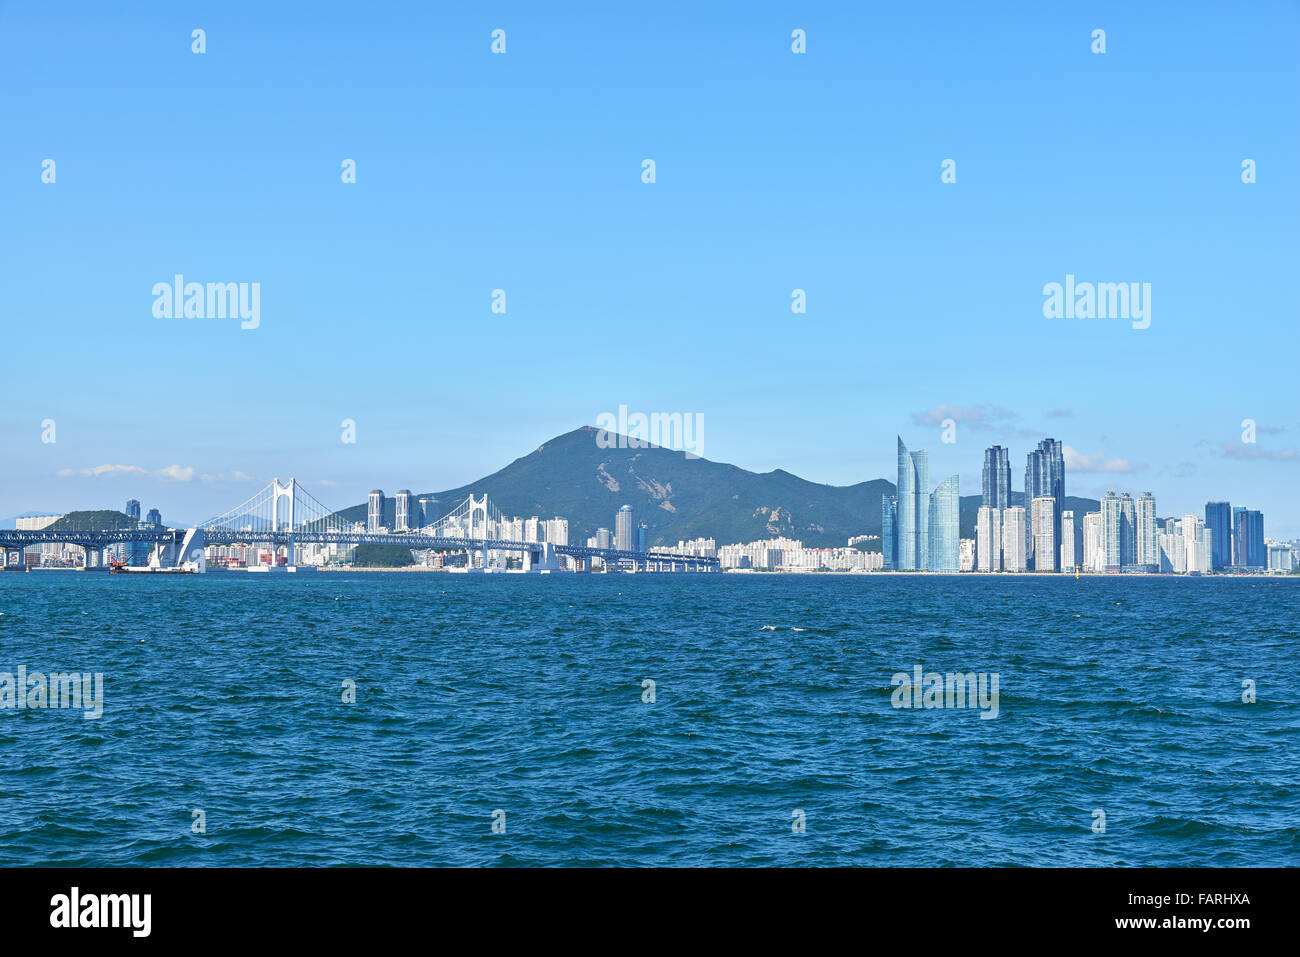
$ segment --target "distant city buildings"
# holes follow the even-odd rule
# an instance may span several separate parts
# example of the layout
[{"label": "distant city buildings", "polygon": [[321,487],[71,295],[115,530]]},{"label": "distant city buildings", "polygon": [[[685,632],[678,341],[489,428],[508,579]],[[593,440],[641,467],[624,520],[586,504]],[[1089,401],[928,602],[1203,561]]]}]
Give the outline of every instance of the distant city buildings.
[{"label": "distant city buildings", "polygon": [[141,517],[141,506],[139,501],[135,499],[128,499],[125,508],[125,514],[130,518],[138,522]]},{"label": "distant city buildings", "polygon": [[369,493],[366,529],[369,533],[377,533],[384,528],[384,516],[385,496],[382,490],[374,489]]},{"label": "distant city buildings", "polygon": [[896,561],[898,570],[924,570],[928,568],[929,529],[929,504],[928,500],[929,474],[928,453],[924,450],[909,452],[900,435],[897,439],[897,510],[896,531],[898,543]]},{"label": "distant city buildings", "polygon": [[636,550],[635,530],[633,510],[631,505],[622,505],[615,517],[615,537],[614,548],[621,551],[632,551]]},{"label": "distant city buildings", "polygon": [[1212,534],[1212,567],[1215,571],[1226,569],[1232,565],[1232,509],[1229,501],[1212,501],[1205,504],[1205,524]]},{"label": "distant city buildings", "polygon": [[411,530],[412,526],[413,512],[412,504],[413,500],[412,494],[409,489],[402,489],[397,492],[395,499],[395,516],[394,531],[403,532]]},{"label": "distant city buildings", "polygon": [[982,507],[1002,510],[1011,506],[1011,475],[1009,451],[1003,447],[995,445],[985,450],[982,484]]},{"label": "distant city buildings", "polygon": [[1056,545],[1061,539],[1059,523],[1065,504],[1065,470],[1062,442],[1052,438],[1041,440],[1036,449],[1028,453],[1025,473],[1024,502],[1028,512],[1025,533],[1027,566],[1031,569],[1038,569],[1038,560],[1034,550],[1036,529],[1032,504],[1035,499],[1045,496],[1053,498],[1053,507],[1050,513],[1052,531],[1050,536],[1041,536],[1040,541],[1052,542],[1052,551],[1043,557],[1043,570],[1054,570],[1056,562]]},{"label": "distant city buildings", "polygon": [[147,523],[155,525],[162,525],[162,518],[159,509],[155,508],[150,508],[147,513],[146,518]]},{"label": "distant city buildings", "polygon": [[956,474],[941,483],[929,496],[927,567],[930,571],[944,573],[956,573],[960,571],[960,508],[959,479]]}]

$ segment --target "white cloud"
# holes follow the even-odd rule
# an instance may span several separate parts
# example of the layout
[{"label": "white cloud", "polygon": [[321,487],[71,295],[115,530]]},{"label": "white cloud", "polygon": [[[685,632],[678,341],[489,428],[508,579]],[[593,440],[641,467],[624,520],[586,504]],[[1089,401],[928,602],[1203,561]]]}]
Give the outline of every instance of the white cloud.
[{"label": "white cloud", "polygon": [[1147,464],[1120,458],[1107,458],[1104,453],[1083,453],[1065,444],[1062,451],[1067,472],[1084,473],[1127,473],[1141,471],[1147,468]]},{"label": "white cloud", "polygon": [[1293,447],[1278,450],[1264,449],[1252,444],[1223,442],[1220,447],[1223,456],[1242,460],[1291,462],[1300,461],[1300,451]]},{"label": "white cloud", "polygon": [[62,477],[82,476],[96,478],[100,477],[126,474],[139,475],[180,482],[190,482],[195,477],[196,471],[193,467],[183,467],[175,464],[152,470],[133,465],[113,464],[101,464],[89,468],[77,469],[64,468],[57,473]]},{"label": "white cloud", "polygon": [[991,429],[1016,418],[1015,413],[997,406],[985,405],[976,405],[964,408],[944,403],[940,403],[931,408],[919,413],[913,413],[913,422],[918,425],[941,426],[947,418],[975,430]]}]

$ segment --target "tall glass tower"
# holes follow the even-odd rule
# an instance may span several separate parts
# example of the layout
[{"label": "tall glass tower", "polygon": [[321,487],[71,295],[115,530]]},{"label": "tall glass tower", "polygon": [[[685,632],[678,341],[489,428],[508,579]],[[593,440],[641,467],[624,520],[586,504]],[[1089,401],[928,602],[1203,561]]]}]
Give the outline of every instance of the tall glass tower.
[{"label": "tall glass tower", "polygon": [[928,533],[929,539],[927,568],[932,572],[957,573],[960,569],[959,554],[960,544],[959,525],[960,503],[958,475],[953,475],[941,483],[929,497]]},{"label": "tall glass tower", "polygon": [[882,496],[882,550],[883,568],[892,570],[897,568],[898,541],[897,528],[898,496]]},{"label": "tall glass tower", "polygon": [[897,558],[899,570],[924,570],[928,568],[929,534],[929,514],[927,490],[929,482],[928,453],[924,450],[909,452],[899,436],[897,440],[898,470],[897,490],[898,494],[897,519],[898,551]]},{"label": "tall glass tower", "polygon": [[1025,476],[1025,503],[1027,508],[1026,535],[1026,557],[1029,569],[1034,569],[1032,514],[1027,510],[1035,497],[1048,496],[1054,498],[1052,542],[1061,542],[1060,518],[1064,510],[1065,494],[1065,471],[1062,442],[1049,438],[1041,441],[1036,449],[1028,453]]},{"label": "tall glass tower", "polygon": [[1205,523],[1207,528],[1211,530],[1211,563],[1214,570],[1226,568],[1232,564],[1232,510],[1230,502],[1225,501],[1207,502],[1205,509]]},{"label": "tall glass tower", "polygon": [[619,550],[636,551],[635,525],[632,505],[623,505],[615,516],[615,542],[614,547]]},{"label": "tall glass tower", "polygon": [[995,445],[985,450],[982,484],[982,506],[998,509],[1010,508],[1011,476],[1009,457],[1009,450]]}]

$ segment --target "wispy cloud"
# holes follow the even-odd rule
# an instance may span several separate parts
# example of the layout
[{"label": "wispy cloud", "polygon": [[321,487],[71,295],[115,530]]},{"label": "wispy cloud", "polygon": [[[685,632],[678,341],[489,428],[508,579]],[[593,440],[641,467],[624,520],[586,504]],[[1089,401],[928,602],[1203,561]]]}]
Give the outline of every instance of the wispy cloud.
[{"label": "wispy cloud", "polygon": [[1016,418],[1015,413],[997,406],[980,404],[963,408],[945,403],[940,403],[923,412],[913,413],[913,424],[929,426],[942,426],[944,421],[950,419],[973,430],[991,430],[1005,425]]},{"label": "wispy cloud", "polygon": [[1071,409],[1067,409],[1053,408],[1045,412],[1045,417],[1055,419],[1071,419],[1075,417],[1075,412]]},{"label": "wispy cloud", "polygon": [[1120,458],[1109,458],[1103,453],[1083,453],[1065,444],[1062,451],[1067,472],[1084,473],[1128,473],[1141,471],[1147,468],[1147,464]]},{"label": "wispy cloud", "polygon": [[192,467],[184,467],[174,464],[155,469],[147,469],[139,466],[118,464],[101,464],[89,468],[77,469],[66,468],[59,470],[58,475],[62,477],[82,476],[96,478],[118,475],[137,475],[179,482],[190,482],[196,477],[196,470]]},{"label": "wispy cloud", "polygon": [[1253,444],[1222,442],[1220,446],[1221,454],[1225,457],[1242,460],[1261,461],[1292,462],[1300,461],[1300,450],[1294,447],[1277,450],[1265,449]]}]

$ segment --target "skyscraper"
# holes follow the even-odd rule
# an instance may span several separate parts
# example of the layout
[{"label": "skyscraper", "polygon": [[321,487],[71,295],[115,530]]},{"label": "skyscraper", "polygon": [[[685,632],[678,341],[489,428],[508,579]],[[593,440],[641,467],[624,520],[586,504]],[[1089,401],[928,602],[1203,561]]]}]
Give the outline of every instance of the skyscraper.
[{"label": "skyscraper", "polygon": [[960,546],[959,523],[960,498],[959,493],[959,476],[953,475],[941,483],[929,497],[928,533],[929,537],[927,568],[931,571],[956,574],[960,569]]},{"label": "skyscraper", "polygon": [[1073,510],[1067,510],[1062,513],[1061,520],[1061,541],[1059,547],[1060,561],[1059,566],[1062,571],[1074,571],[1079,563],[1079,557],[1077,553],[1077,534]]},{"label": "skyscraper", "polygon": [[155,525],[161,525],[162,521],[160,511],[156,508],[152,508],[148,510],[146,517],[146,522]]},{"label": "skyscraper", "polygon": [[1011,473],[1009,459],[1009,450],[997,445],[985,449],[982,483],[982,506],[998,509],[1004,509],[1011,506]]},{"label": "skyscraper", "polygon": [[141,514],[141,509],[140,502],[135,499],[130,499],[126,502],[125,513],[132,519],[139,521]]},{"label": "skyscraper", "polygon": [[1232,511],[1230,503],[1226,501],[1206,502],[1205,511],[1205,525],[1211,531],[1212,551],[1212,566],[1215,571],[1232,565]]},{"label": "skyscraper", "polygon": [[898,540],[897,567],[901,570],[923,570],[928,568],[929,530],[928,484],[929,480],[928,453],[924,450],[909,452],[899,436],[897,442],[898,471],[897,493],[897,534]]},{"label": "skyscraper", "polygon": [[383,526],[385,497],[382,490],[376,489],[370,491],[368,501],[367,532],[377,532]]},{"label": "skyscraper", "polygon": [[421,527],[429,526],[434,524],[440,516],[435,513],[437,513],[438,501],[436,497],[430,496],[423,496],[418,499],[419,513],[419,521]]},{"label": "skyscraper", "polygon": [[1036,449],[1028,453],[1025,475],[1024,502],[1031,510],[1027,517],[1025,532],[1027,568],[1034,569],[1032,503],[1035,498],[1046,495],[1054,498],[1052,542],[1060,542],[1060,516],[1064,510],[1065,490],[1065,471],[1062,443],[1055,439],[1049,438],[1041,441]]},{"label": "skyscraper", "polygon": [[982,572],[994,572],[1002,570],[1002,522],[1003,510],[983,505],[978,511],[976,529],[976,553],[977,569]]},{"label": "skyscraper", "polygon": [[1022,572],[1026,570],[1025,555],[1025,509],[1020,506],[1011,506],[1002,513],[1003,529],[1002,549],[1004,570],[1012,572]]},{"label": "skyscraper", "polygon": [[1090,572],[1101,572],[1105,570],[1105,559],[1103,525],[1103,516],[1101,512],[1089,512],[1084,515],[1083,526],[1083,553],[1082,560],[1084,570]]},{"label": "skyscraper", "polygon": [[1153,494],[1148,490],[1136,504],[1135,563],[1142,566],[1159,566],[1159,553],[1157,548],[1156,505]]},{"label": "skyscraper", "polygon": [[[1102,551],[1101,565],[1105,571],[1119,571],[1125,563],[1126,546],[1131,537],[1130,525],[1126,526],[1127,519],[1124,514],[1123,500],[1113,491],[1109,491],[1101,501]],[[1131,498],[1125,492],[1124,499],[1128,499],[1131,507]]]},{"label": "skyscraper", "polygon": [[1035,558],[1034,571],[1056,571],[1059,551],[1055,517],[1056,500],[1051,495],[1040,495],[1031,501],[1033,552]]},{"label": "skyscraper", "polygon": [[615,526],[615,538],[614,547],[619,550],[628,551],[634,551],[636,542],[633,510],[631,505],[623,505],[616,515]]},{"label": "skyscraper", "polygon": [[1262,568],[1267,567],[1267,548],[1264,542],[1263,517],[1261,511],[1239,508],[1235,512],[1234,564],[1241,567]]},{"label": "skyscraper", "polygon": [[897,496],[882,496],[882,550],[883,568],[892,570],[897,568],[898,543],[897,526],[898,500]]},{"label": "skyscraper", "polygon": [[403,489],[398,491],[395,498],[395,531],[410,531],[413,511],[412,506],[413,497],[409,489]]}]

